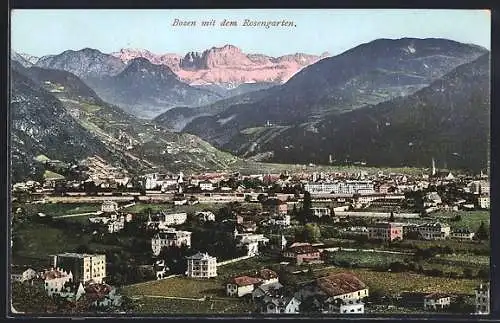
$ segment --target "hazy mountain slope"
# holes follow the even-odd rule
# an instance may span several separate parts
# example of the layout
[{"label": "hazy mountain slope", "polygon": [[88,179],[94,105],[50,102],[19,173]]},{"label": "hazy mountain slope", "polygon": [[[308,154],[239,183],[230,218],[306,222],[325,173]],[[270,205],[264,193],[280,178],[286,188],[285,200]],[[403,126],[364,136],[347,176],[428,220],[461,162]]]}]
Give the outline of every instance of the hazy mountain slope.
[{"label": "hazy mountain slope", "polygon": [[212,92],[192,87],[180,81],[176,75],[165,65],[155,65],[143,58],[136,58],[129,62],[126,68],[120,73],[114,76],[102,78],[98,80],[94,79],[90,83],[99,95],[106,101],[110,102],[119,106],[128,112],[134,115],[145,118],[152,118],[173,107],[181,105],[186,106],[195,106],[204,105],[220,99],[220,96]]},{"label": "hazy mountain slope", "polygon": [[308,122],[314,123],[330,114],[341,113],[367,105],[380,103],[396,97],[409,95],[421,89],[459,65],[469,62],[487,52],[484,48],[443,39],[420,39],[405,38],[396,40],[381,39],[360,45],[337,56],[326,58],[303,69],[283,85],[268,89],[266,97],[249,104],[245,107],[230,108],[214,116],[197,118],[185,127],[185,131],[195,134],[217,145],[224,145],[230,142],[232,137],[246,128],[263,126],[267,121],[284,126]]},{"label": "hazy mountain slope", "polygon": [[76,122],[57,99],[24,75],[13,69],[11,76],[11,106],[10,111],[11,123],[12,174],[14,180],[22,178],[37,169],[33,158],[41,153],[55,159],[67,160],[83,158],[94,154],[107,155],[107,150],[105,146]]},{"label": "hazy mountain slope", "polygon": [[[328,163],[330,154],[337,163],[361,161],[371,165],[398,166],[402,165],[427,166],[434,157],[441,165],[445,164],[453,168],[465,168],[477,170],[486,167],[488,158],[490,95],[490,56],[486,54],[474,61],[460,66],[429,86],[406,98],[398,98],[373,106],[364,107],[355,111],[329,117],[316,124],[314,128],[307,126],[296,126],[282,130],[279,136],[270,136],[269,132],[278,132],[278,128],[268,130],[269,140],[262,140],[252,153],[272,152],[272,161]],[[239,149],[245,143],[257,140],[250,134],[243,138],[243,134],[226,148]],[[238,152],[243,154],[250,153],[248,145]],[[259,134],[257,138],[264,138],[263,134]]]},{"label": "hazy mountain slope", "polygon": [[121,72],[126,66],[121,60],[113,56],[103,53],[98,50],[89,48],[85,48],[77,51],[71,50],[67,50],[60,54],[41,57],[37,62],[36,66],[50,69],[63,70],[70,72],[85,80],[93,78],[99,78],[105,76],[115,75]]}]

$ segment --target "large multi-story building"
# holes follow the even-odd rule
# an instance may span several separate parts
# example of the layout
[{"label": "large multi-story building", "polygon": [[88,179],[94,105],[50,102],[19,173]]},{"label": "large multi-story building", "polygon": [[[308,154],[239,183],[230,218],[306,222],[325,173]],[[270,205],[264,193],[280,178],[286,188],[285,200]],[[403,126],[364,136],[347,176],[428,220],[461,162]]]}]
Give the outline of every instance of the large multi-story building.
[{"label": "large multi-story building", "polygon": [[159,255],[163,247],[169,247],[174,246],[179,247],[184,245],[190,248],[191,244],[191,232],[187,231],[178,231],[170,227],[167,231],[155,234],[151,241],[152,245],[152,250],[154,255],[157,256]]},{"label": "large multi-story building", "polygon": [[197,252],[199,253],[189,257],[186,257],[187,261],[187,267],[186,276],[193,278],[211,278],[217,276],[217,262],[216,257],[212,257],[206,253]]},{"label": "large multi-story building", "polygon": [[381,223],[376,223],[368,227],[368,239],[375,239],[388,241],[401,240],[403,239],[403,226],[400,224],[388,222],[379,222]]},{"label": "large multi-story building", "polygon": [[488,195],[483,195],[479,197],[478,198],[478,204],[481,209],[490,209],[490,196]]},{"label": "large multi-story building", "polygon": [[418,231],[421,237],[425,240],[441,240],[449,238],[451,230],[449,225],[437,222],[435,223],[429,223],[423,224],[418,227]]},{"label": "large multi-story building", "polygon": [[480,284],[480,286],[475,289],[475,298],[476,314],[489,314],[490,310],[490,288],[489,284]]},{"label": "large multi-story building", "polygon": [[371,181],[336,181],[334,182],[323,182],[313,183],[315,182],[305,184],[304,187],[305,191],[307,191],[312,194],[330,194],[328,193],[337,194],[370,194],[375,193],[374,187],[374,183]]},{"label": "large multi-story building", "polygon": [[103,254],[89,254],[67,253],[53,255],[53,267],[62,269],[73,274],[73,278],[76,283],[78,281],[84,284],[89,282],[102,283],[106,275],[106,256]]},{"label": "large multi-story building", "polygon": [[169,226],[173,225],[177,225],[185,223],[187,219],[187,213],[184,212],[180,213],[171,213],[169,214],[162,211],[154,217],[156,218],[152,220],[151,216],[149,217],[147,222],[147,226],[156,225],[157,225],[159,229],[168,229]]}]

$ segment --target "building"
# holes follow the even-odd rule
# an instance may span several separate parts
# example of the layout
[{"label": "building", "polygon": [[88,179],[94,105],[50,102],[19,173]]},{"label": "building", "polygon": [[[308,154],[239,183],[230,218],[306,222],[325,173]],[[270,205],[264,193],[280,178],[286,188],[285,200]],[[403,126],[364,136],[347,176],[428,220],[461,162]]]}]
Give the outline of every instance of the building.
[{"label": "building", "polygon": [[169,214],[162,211],[159,214],[155,215],[154,220],[150,216],[148,219],[147,226],[151,226],[153,225],[158,227],[158,229],[168,229],[169,227],[170,226],[175,225],[179,225],[185,223],[187,219],[187,213],[171,213]]},{"label": "building", "polygon": [[119,219],[110,221],[107,224],[109,233],[115,233],[120,231],[124,229],[125,223],[125,219],[122,215]]},{"label": "building", "polygon": [[339,299],[329,304],[328,311],[329,313],[348,314],[364,314],[364,302],[360,299],[353,299],[345,300]]},{"label": "building", "polygon": [[461,229],[456,229],[451,232],[450,237],[451,239],[462,240],[473,240],[475,233],[470,230],[467,228],[459,228]]},{"label": "building", "polygon": [[403,226],[400,224],[388,222],[380,222],[372,225],[368,227],[368,239],[374,239],[387,241],[402,240],[403,238]]},{"label": "building", "polygon": [[478,198],[478,202],[479,208],[484,209],[490,209],[490,196],[488,195],[483,195],[479,197]]},{"label": "building", "polygon": [[278,274],[274,271],[269,269],[262,269],[258,272],[258,276],[256,276],[262,280],[262,285],[265,285],[277,283],[279,282],[279,278]]},{"label": "building", "polygon": [[490,288],[489,283],[485,284],[480,284],[480,286],[475,289],[475,300],[476,314],[489,314],[490,312]]},{"label": "building", "polygon": [[212,182],[208,181],[201,181],[200,183],[199,181],[199,186],[200,190],[205,191],[211,191],[215,190],[215,188]]},{"label": "building", "polygon": [[304,185],[305,190],[312,194],[371,194],[375,193],[374,187],[374,183],[371,181],[337,181],[333,182],[322,182],[316,183],[312,182]]},{"label": "building", "polygon": [[275,296],[267,296],[267,295],[259,299],[257,303],[261,313],[266,314],[298,314],[301,302],[293,296],[281,296],[283,295]]},{"label": "building", "polygon": [[436,206],[440,204],[442,204],[442,200],[438,193],[436,192],[429,192],[424,198],[424,207],[427,207]]},{"label": "building", "polygon": [[322,207],[313,207],[311,208],[312,214],[313,216],[318,218],[327,217],[331,217],[331,212],[330,208]]},{"label": "building", "polygon": [[441,293],[434,293],[424,296],[424,310],[441,310],[446,308],[450,306],[451,302],[451,298],[450,295]]},{"label": "building", "polygon": [[186,276],[193,278],[211,278],[217,276],[217,262],[216,257],[209,256],[208,253],[200,253],[200,252],[190,257],[186,257],[187,261],[187,267]]},{"label": "building", "polygon": [[279,214],[269,219],[269,224],[284,227],[289,227],[291,224],[291,216],[287,214]]},{"label": "building", "polygon": [[[369,290],[365,283],[351,273],[338,273],[318,278],[313,282],[305,285],[295,294],[297,298],[303,302],[307,300],[315,300],[316,306],[324,311],[336,313],[346,310],[350,313],[360,313],[365,310],[362,301],[369,296]],[[354,308],[354,312],[350,311]]]},{"label": "building", "polygon": [[101,211],[104,212],[114,212],[118,210],[118,203],[114,201],[104,201],[101,206]]},{"label": "building", "polygon": [[263,281],[259,278],[247,276],[240,276],[238,277],[234,277],[230,279],[226,286],[226,292],[228,296],[232,296],[241,297],[245,295],[250,294],[254,291],[255,287]]},{"label": "building", "polygon": [[50,270],[42,273],[41,277],[44,281],[44,286],[45,290],[49,296],[51,296],[59,294],[65,290],[65,285],[74,281],[73,273],[64,270],[60,268],[53,268]]},{"label": "building", "polygon": [[451,229],[449,225],[437,222],[435,223],[429,223],[423,224],[418,226],[418,231],[423,240],[441,240],[449,238]]},{"label": "building", "polygon": [[61,268],[61,269],[72,273],[75,282],[79,281],[84,284],[89,282],[102,283],[106,275],[106,256],[103,254],[89,254],[67,253],[63,253],[53,256],[53,268]]},{"label": "building", "polygon": [[295,245],[290,246],[287,250],[283,252],[283,257],[289,259],[293,259],[297,265],[301,265],[302,263],[320,260],[320,251],[314,247],[310,244],[306,243],[306,244]]},{"label": "building", "polygon": [[169,247],[173,246],[178,247],[184,246],[191,247],[191,238],[192,232],[186,231],[178,231],[170,227],[167,231],[156,233],[153,237],[151,241],[152,249],[154,255],[157,256],[159,255],[163,247]]},{"label": "building", "polygon": [[211,221],[215,221],[215,217],[214,213],[213,213],[209,211],[204,211],[196,213],[196,215],[200,221],[205,222]]},{"label": "building", "polygon": [[253,300],[257,300],[262,298],[266,296],[272,296],[281,294],[282,289],[284,286],[278,281],[271,283],[262,283],[257,287],[256,287],[252,293],[252,298]]},{"label": "building", "polygon": [[262,206],[263,212],[268,212],[271,214],[285,214],[288,212],[288,208],[287,203],[279,199],[275,198],[270,198],[268,199],[267,199],[262,202]]},{"label": "building", "polygon": [[31,268],[21,269],[16,268],[12,268],[11,271],[11,277],[12,281],[16,281],[21,282],[28,281],[38,277],[38,275],[36,271]]}]

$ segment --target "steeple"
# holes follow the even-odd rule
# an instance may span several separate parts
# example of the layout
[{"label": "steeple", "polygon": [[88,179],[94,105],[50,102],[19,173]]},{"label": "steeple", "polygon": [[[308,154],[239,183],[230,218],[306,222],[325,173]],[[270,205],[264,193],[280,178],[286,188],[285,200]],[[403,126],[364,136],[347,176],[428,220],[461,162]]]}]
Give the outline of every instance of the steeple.
[{"label": "steeple", "polygon": [[434,158],[432,158],[432,176],[435,176],[436,174],[436,167]]}]

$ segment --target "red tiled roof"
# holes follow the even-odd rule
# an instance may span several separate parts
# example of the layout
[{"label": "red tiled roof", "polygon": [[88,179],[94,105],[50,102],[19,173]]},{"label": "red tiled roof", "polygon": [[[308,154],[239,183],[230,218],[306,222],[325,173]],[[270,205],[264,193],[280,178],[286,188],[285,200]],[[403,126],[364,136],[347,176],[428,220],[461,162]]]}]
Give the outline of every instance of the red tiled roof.
[{"label": "red tiled roof", "polygon": [[341,273],[339,274],[335,274],[319,278],[316,281],[317,286],[322,290],[329,296],[335,296],[355,292],[366,288],[366,285],[354,275],[350,273]]},{"label": "red tiled roof", "polygon": [[241,287],[241,286],[245,286],[252,285],[262,282],[262,279],[248,276],[241,276],[239,277],[235,277],[230,280],[230,283],[236,284],[237,285]]},{"label": "red tiled roof", "polygon": [[259,273],[259,277],[265,280],[268,280],[274,278],[278,278],[278,274],[274,271],[269,269],[261,269]]}]

